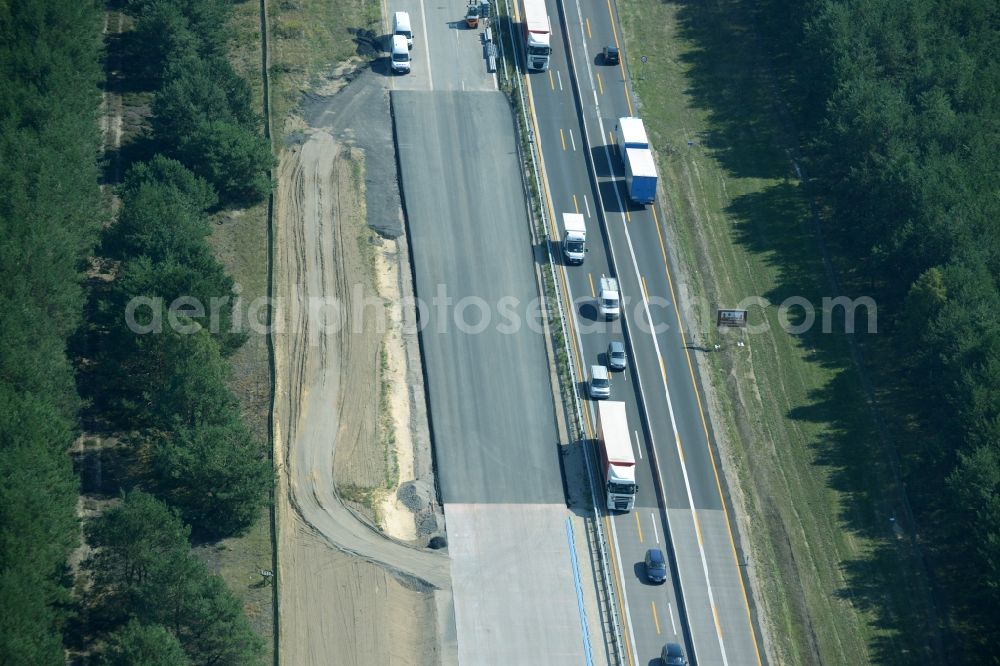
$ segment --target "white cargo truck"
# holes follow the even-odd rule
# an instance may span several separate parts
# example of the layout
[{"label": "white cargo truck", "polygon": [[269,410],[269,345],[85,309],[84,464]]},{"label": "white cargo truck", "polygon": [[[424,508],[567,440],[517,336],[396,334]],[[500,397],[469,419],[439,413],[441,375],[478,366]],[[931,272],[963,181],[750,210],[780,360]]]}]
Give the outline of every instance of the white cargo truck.
[{"label": "white cargo truck", "polygon": [[545,0],[523,0],[523,20],[527,67],[532,70],[544,71],[548,69],[552,50],[551,45],[551,27],[546,7]]},{"label": "white cargo truck", "polygon": [[563,238],[562,245],[563,253],[567,263],[572,264],[582,264],[584,260],[586,251],[585,245],[586,237],[586,231],[584,215],[575,213],[563,213]]},{"label": "white cargo truck", "polygon": [[623,117],[618,120],[614,133],[619,152],[626,170],[626,185],[629,198],[635,203],[646,204],[655,202],[658,178],[646,131],[642,119],[635,117]]},{"label": "white cargo truck", "polygon": [[597,432],[605,485],[607,506],[609,511],[631,511],[634,507],[637,486],[635,480],[635,458],[631,442],[631,437],[627,421],[626,406],[624,402],[616,401],[604,401],[597,404]]},{"label": "white cargo truck", "polygon": [[624,162],[626,173],[626,184],[629,198],[635,203],[644,204],[649,204],[654,202],[656,198],[657,176],[655,162],[649,149],[627,148]]},{"label": "white cargo truck", "polygon": [[621,117],[615,128],[615,135],[619,150],[624,160],[625,156],[625,150],[630,148],[637,149],[649,149],[649,144],[648,139],[643,122],[640,118],[634,117]]}]

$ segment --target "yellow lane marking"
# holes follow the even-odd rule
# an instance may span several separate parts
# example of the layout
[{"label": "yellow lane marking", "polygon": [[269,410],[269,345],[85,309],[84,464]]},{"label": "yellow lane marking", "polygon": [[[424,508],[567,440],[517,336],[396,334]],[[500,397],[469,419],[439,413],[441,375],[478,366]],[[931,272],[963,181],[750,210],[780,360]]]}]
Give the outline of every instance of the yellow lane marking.
[{"label": "yellow lane marking", "polygon": [[630,222],[630,215],[628,210],[626,210],[625,213],[627,222]]},{"label": "yellow lane marking", "polygon": [[588,38],[592,38],[590,22],[589,21],[589,16],[585,19]]},{"label": "yellow lane marking", "polygon": [[563,129],[561,127],[559,131],[560,132],[560,136],[563,150],[565,151],[566,149],[566,143]]},{"label": "yellow lane marking", "polygon": [[719,620],[716,606],[713,603],[712,608],[713,614],[717,632],[720,639],[722,638],[723,634]]},{"label": "yellow lane marking", "polygon": [[592,294],[592,297],[596,297],[596,292],[594,286],[593,278],[591,273],[588,273],[588,279],[590,286]]},{"label": "yellow lane marking", "polygon": [[[535,134],[540,162],[539,167],[544,194],[544,203],[549,212],[550,219],[555,220],[554,208],[548,185],[544,160],[541,150],[537,120],[534,110],[533,97],[530,78],[526,74],[524,78],[528,100],[527,107]],[[612,575],[612,582],[615,588],[621,618],[627,617],[624,605],[624,595],[621,587],[623,582],[619,575]],[[578,376],[583,376],[583,361],[580,355],[580,351],[574,343],[571,348]],[[584,428],[588,439],[594,439],[594,427],[590,420],[589,411],[583,410]],[[635,666],[635,659],[632,645],[627,635],[624,639],[629,666]],[[556,272],[566,303],[570,300],[564,272]],[[611,571],[618,572],[617,556],[614,548],[608,548],[611,559]],[[575,340],[575,322],[573,317],[567,317],[566,321],[571,339]],[[606,531],[611,534],[611,517],[605,514],[604,518]],[[587,273],[593,295],[595,294],[592,275]],[[519,11],[515,2],[515,21],[519,21]],[[387,10],[384,15],[388,15]]]},{"label": "yellow lane marking", "polygon": [[[611,5],[611,1],[607,0],[607,6],[609,18],[612,26],[615,46],[619,48],[619,53],[621,53],[621,49],[618,37],[614,16]],[[632,106],[626,83],[625,90],[625,96],[629,111],[628,115],[633,116]],[[624,66],[624,59],[623,57],[619,59],[619,66],[623,79],[626,80]]]},{"label": "yellow lane marking", "polygon": [[548,74],[550,82],[550,86],[553,91],[555,88],[555,84],[553,76],[552,71],[553,70],[549,69]]},{"label": "yellow lane marking", "polygon": [[[693,368],[689,354],[685,353],[685,358],[689,371],[689,379],[696,398],[696,402],[705,437],[705,444],[708,451],[716,483],[716,487],[720,497],[734,562],[739,572],[739,561],[735,547],[735,539],[731,529],[728,511],[721,487],[721,483],[715,458],[710,445],[710,440],[701,395],[694,377]],[[762,664],[756,634],[751,615],[747,593],[742,574],[738,575],[745,610],[753,641],[757,664]],[[679,309],[676,302],[676,295],[669,267],[667,263],[665,249],[658,219],[656,219],[657,232],[660,236],[661,248],[664,258],[664,268],[677,320],[680,321]],[[686,337],[683,326],[679,326],[682,347],[687,348]],[[681,452],[683,464],[683,452]]]},{"label": "yellow lane marking", "polygon": [[640,523],[639,512],[634,512],[637,527],[638,535],[640,543],[644,542],[642,529]]},{"label": "yellow lane marking", "polygon": [[643,293],[645,300],[649,300],[647,284],[645,276],[642,276],[641,281],[642,281],[642,285]]},{"label": "yellow lane marking", "polygon": [[651,602],[652,613],[655,625],[657,635],[661,634],[660,626],[656,609],[655,602]]},{"label": "yellow lane marking", "polygon": [[654,221],[659,240],[660,245],[661,249],[661,253],[665,267],[667,262],[666,256],[665,245],[659,223],[658,218],[656,214],[655,207],[653,207],[653,211]]},{"label": "yellow lane marking", "polygon": [[577,198],[575,194],[572,195],[575,211],[578,215],[579,213],[579,208]]},{"label": "yellow lane marking", "polygon": [[603,94],[603,85],[601,76],[599,72],[597,72],[596,75],[599,87],[599,91],[602,96]]},{"label": "yellow lane marking", "polygon": [[[620,617],[624,619],[626,617],[623,599],[620,588],[618,588],[619,577],[616,575],[611,577],[615,584],[619,609]],[[623,635],[629,666],[634,666],[634,661],[631,644],[627,637]],[[617,566],[614,548],[608,548],[612,562],[612,571],[618,571]],[[610,535],[611,531],[610,517],[606,515],[604,517],[606,523],[605,528]]]},{"label": "yellow lane marking", "polygon": [[703,545],[703,540],[702,533],[700,527],[700,522],[696,511],[692,511],[693,521],[696,529],[696,533],[699,545]]}]

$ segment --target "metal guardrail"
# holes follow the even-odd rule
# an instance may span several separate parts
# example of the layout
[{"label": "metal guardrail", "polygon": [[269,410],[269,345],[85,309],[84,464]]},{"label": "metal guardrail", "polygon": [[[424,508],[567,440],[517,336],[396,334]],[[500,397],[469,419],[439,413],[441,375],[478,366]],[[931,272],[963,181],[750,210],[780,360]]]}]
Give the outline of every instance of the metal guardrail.
[{"label": "metal guardrail", "polygon": [[[593,518],[588,520],[594,530],[600,571],[606,593],[606,610],[608,615],[614,656],[618,664],[626,663],[624,655],[624,641],[621,621],[610,566],[609,544],[601,524],[602,507],[596,500],[604,495],[596,491],[604,486],[594,480],[594,464],[589,446],[584,445],[588,482],[594,514]],[[538,166],[534,133],[527,112],[527,104],[520,76],[520,62],[513,35],[508,31],[510,50],[513,55],[513,77],[520,104],[521,120],[528,137],[529,160],[532,174],[538,196],[543,199],[544,192]],[[572,359],[570,337],[567,333],[566,312],[557,279],[556,268],[549,241],[552,237],[550,220],[545,203],[541,200],[539,208],[544,233],[548,269],[554,286],[556,305],[559,315],[559,325],[563,335],[563,346],[567,359]],[[568,366],[572,390],[574,424],[577,437],[583,441],[585,432],[582,408],[576,387],[578,383],[574,367],[571,361]],[[513,17],[509,0],[503,0],[508,19]],[[500,58],[507,60],[501,43]]]}]

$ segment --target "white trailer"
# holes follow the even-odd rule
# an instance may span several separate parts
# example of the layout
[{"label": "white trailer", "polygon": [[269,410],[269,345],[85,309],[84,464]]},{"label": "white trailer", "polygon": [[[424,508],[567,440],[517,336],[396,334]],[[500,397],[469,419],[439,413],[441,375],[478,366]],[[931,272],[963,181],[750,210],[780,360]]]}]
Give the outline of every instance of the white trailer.
[{"label": "white trailer", "polygon": [[649,144],[648,139],[643,122],[640,118],[634,117],[621,117],[615,128],[615,135],[619,150],[624,160],[626,150],[631,148],[644,149],[649,149]]},{"label": "white trailer", "polygon": [[548,70],[551,52],[551,27],[544,0],[523,0],[523,18],[527,68],[540,71]]},{"label": "white trailer", "polygon": [[634,507],[637,486],[635,482],[635,461],[627,419],[625,402],[617,401],[604,401],[597,404],[597,430],[606,494],[608,511],[631,511]]}]

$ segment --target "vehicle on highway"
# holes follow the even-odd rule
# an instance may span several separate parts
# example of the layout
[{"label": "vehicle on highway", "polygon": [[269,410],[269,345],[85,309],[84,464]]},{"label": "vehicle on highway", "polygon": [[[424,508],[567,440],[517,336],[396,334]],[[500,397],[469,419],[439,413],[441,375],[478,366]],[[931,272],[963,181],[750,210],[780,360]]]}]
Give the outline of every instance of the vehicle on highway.
[{"label": "vehicle on highway", "polygon": [[615,128],[614,135],[626,172],[626,181],[628,196],[634,202],[644,204],[652,203],[656,198],[657,174],[648,139],[642,120],[636,117],[621,117]]},{"label": "vehicle on highway", "polygon": [[603,63],[606,65],[619,65],[619,50],[617,46],[612,45],[604,46],[603,53]]},{"label": "vehicle on highway", "polygon": [[647,550],[644,563],[646,576],[649,581],[655,583],[662,583],[666,581],[667,575],[666,562],[662,551],[657,548],[651,548]]},{"label": "vehicle on highway", "polygon": [[682,647],[676,643],[666,643],[662,649],[660,658],[663,666],[687,666],[688,663],[684,655]]},{"label": "vehicle on highway", "polygon": [[611,392],[611,387],[609,375],[607,368],[602,365],[591,365],[591,375],[589,389],[590,397],[597,400],[610,398]]},{"label": "vehicle on highway", "polygon": [[586,237],[586,229],[583,215],[576,213],[563,213],[563,253],[567,263],[579,265],[583,263],[586,251],[585,245]]},{"label": "vehicle on highway", "polygon": [[607,320],[617,319],[621,315],[620,306],[620,297],[617,279],[610,277],[602,276],[600,282],[599,303],[599,313]]},{"label": "vehicle on highway", "polygon": [[609,511],[632,511],[638,486],[635,481],[635,458],[631,443],[631,435],[627,421],[626,406],[624,402],[600,402],[597,407],[597,432],[607,496],[607,507]]},{"label": "vehicle on highway", "polygon": [[399,11],[394,13],[393,22],[393,36],[399,35],[405,38],[407,42],[408,48],[412,48],[414,41],[409,14],[404,11]]},{"label": "vehicle on highway", "polygon": [[618,371],[624,371],[627,367],[627,353],[623,342],[619,341],[613,341],[609,343],[607,354],[609,370]]},{"label": "vehicle on highway", "polygon": [[655,162],[649,149],[630,149],[625,150],[626,155],[624,161],[626,176],[625,180],[628,195],[631,201],[638,204],[649,204],[654,202],[656,198],[657,176]]},{"label": "vehicle on highway", "polygon": [[523,0],[523,9],[527,68],[533,70],[543,71],[549,68],[551,52],[551,27],[546,7],[545,0]]},{"label": "vehicle on highway", "polygon": [[411,58],[406,38],[401,35],[392,35],[391,67],[393,72],[402,73],[409,73],[411,66]]},{"label": "vehicle on highway", "polygon": [[629,148],[636,149],[646,149],[650,148],[647,134],[645,130],[643,121],[637,117],[621,117],[615,127],[614,134],[617,145],[623,159],[625,158],[624,151]]}]

